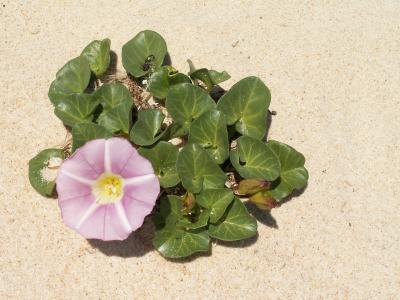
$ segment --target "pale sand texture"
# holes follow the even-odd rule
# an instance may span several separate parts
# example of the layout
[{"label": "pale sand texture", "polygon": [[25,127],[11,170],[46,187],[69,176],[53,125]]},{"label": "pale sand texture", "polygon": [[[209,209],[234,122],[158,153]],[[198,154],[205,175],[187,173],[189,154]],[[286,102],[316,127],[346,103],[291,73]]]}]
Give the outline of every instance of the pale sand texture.
[{"label": "pale sand texture", "polygon": [[[400,128],[399,124],[400,104],[400,3],[396,1],[321,1],[298,3],[293,6],[294,1],[191,1],[143,1],[13,1],[0,2],[0,86],[1,94],[0,141],[1,145],[0,176],[0,297],[4,299],[124,299],[128,298],[191,299],[320,299],[394,299],[400,297]],[[213,244],[212,255],[178,263],[166,260],[151,249],[151,223],[121,246],[102,246],[97,243],[91,244],[64,226],[55,199],[43,199],[30,186],[27,176],[27,161],[41,149],[61,145],[66,131],[54,115],[46,92],[57,71],[68,59],[78,55],[83,47],[93,39],[110,37],[113,50],[120,54],[121,46],[139,31],[148,28],[160,32],[166,39],[174,66],[187,72],[185,60],[190,57],[196,65],[228,70],[232,77],[225,87],[248,75],[256,75],[263,79],[272,91],[272,109],[279,113],[274,117],[269,137],[291,144],[305,154],[310,175],[309,186],[303,194],[272,212],[279,229],[261,224],[271,220],[260,218],[258,240],[229,247]]]}]

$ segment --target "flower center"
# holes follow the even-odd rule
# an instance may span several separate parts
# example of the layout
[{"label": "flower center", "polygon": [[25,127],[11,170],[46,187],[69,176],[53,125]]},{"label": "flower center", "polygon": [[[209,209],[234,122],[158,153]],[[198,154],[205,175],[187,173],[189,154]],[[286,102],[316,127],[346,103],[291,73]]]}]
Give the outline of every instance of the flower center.
[{"label": "flower center", "polygon": [[123,179],[118,175],[110,173],[105,173],[98,178],[95,183],[93,187],[93,192],[95,196],[97,204],[115,203],[122,198],[123,192]]}]

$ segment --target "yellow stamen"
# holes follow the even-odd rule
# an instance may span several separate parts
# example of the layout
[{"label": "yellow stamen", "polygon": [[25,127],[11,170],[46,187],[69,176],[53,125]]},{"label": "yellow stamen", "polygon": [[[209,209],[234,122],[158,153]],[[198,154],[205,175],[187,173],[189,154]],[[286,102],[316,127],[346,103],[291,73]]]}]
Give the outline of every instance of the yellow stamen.
[{"label": "yellow stamen", "polygon": [[113,203],[118,201],[122,197],[123,193],[123,179],[118,175],[110,173],[105,173],[98,178],[95,183],[93,187],[93,192],[96,198],[96,202],[99,204]]}]

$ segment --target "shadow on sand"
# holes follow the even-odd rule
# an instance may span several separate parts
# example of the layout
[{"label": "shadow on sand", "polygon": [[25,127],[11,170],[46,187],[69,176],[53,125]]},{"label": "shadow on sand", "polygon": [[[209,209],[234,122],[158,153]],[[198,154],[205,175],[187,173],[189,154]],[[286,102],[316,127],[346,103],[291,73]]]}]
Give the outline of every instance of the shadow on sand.
[{"label": "shadow on sand", "polygon": [[145,222],[141,228],[131,234],[126,240],[120,241],[110,241],[92,240],[88,240],[89,244],[93,247],[99,249],[103,253],[108,256],[116,256],[128,258],[129,257],[139,257],[143,256],[147,253],[154,250],[152,243],[153,238],[154,234],[154,227],[153,223],[150,218],[146,218]]}]

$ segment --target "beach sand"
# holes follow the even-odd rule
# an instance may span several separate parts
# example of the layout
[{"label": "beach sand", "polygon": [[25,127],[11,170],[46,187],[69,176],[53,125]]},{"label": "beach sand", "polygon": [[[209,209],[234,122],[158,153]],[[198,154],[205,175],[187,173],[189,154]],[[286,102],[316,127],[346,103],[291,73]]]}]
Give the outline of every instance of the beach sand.
[{"label": "beach sand", "polygon": [[[237,1],[55,1],[3,0],[0,4],[0,104],[0,299],[299,299],[397,299],[400,294],[400,40],[400,3],[396,1],[296,1]],[[248,241],[230,244],[213,243],[212,255],[177,261],[166,260],[151,248],[152,224],[148,222],[125,242],[107,244],[87,241],[63,225],[56,200],[43,198],[31,188],[27,177],[28,160],[45,148],[62,146],[66,132],[47,97],[48,88],[58,69],[68,60],[76,56],[91,40],[109,37],[114,51],[119,55],[123,44],[144,28],[158,31],[166,39],[173,66],[187,73],[186,59],[190,58],[198,66],[228,71],[233,77],[222,86],[227,87],[249,75],[259,76],[270,88],[272,95],[271,109],[276,111],[269,133],[270,138],[290,144],[306,156],[310,179],[306,189],[269,215],[258,213],[259,236]]]}]

